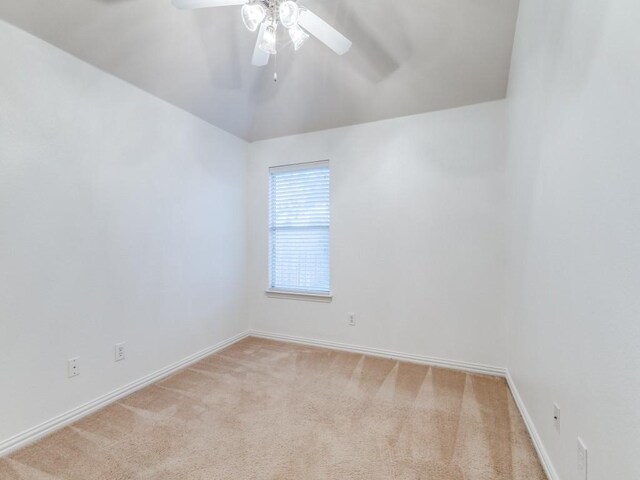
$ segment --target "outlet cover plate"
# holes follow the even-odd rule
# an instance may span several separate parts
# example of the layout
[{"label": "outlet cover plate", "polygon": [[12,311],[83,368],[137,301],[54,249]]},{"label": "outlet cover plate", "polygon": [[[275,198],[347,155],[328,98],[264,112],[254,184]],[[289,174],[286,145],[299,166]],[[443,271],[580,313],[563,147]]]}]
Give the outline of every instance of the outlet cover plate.
[{"label": "outlet cover plate", "polygon": [[79,369],[79,357],[76,357],[68,359],[68,377],[70,378],[78,376],[80,374]]},{"label": "outlet cover plate", "polygon": [[588,480],[588,450],[582,439],[578,436],[577,443],[577,460],[578,480]]},{"label": "outlet cover plate", "polygon": [[116,344],[115,347],[115,360],[116,362],[121,361],[125,359],[125,342],[121,342],[123,343]]},{"label": "outlet cover plate", "polygon": [[561,420],[560,413],[560,408],[558,404],[554,402],[553,409],[553,413],[554,423],[556,430],[560,431]]}]

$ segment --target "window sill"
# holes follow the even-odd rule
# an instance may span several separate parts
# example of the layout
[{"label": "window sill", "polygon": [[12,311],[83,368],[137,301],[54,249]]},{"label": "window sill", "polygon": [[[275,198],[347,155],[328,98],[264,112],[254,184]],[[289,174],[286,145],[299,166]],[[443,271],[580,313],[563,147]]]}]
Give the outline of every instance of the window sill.
[{"label": "window sill", "polygon": [[330,294],[320,294],[299,292],[279,290],[267,289],[265,293],[268,297],[275,298],[296,300],[303,301],[310,301],[328,303],[332,301],[333,296]]}]

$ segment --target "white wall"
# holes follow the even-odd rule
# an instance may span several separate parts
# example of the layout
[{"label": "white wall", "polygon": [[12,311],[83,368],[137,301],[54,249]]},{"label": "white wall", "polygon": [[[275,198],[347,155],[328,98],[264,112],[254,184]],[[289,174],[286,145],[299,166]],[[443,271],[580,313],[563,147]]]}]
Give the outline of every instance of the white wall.
[{"label": "white wall", "polygon": [[[501,293],[504,287],[504,167],[506,143],[504,137],[504,102],[495,102],[457,109],[260,142],[251,144],[248,178],[248,302],[251,327],[258,330],[484,364],[504,366],[506,359],[505,332]],[[331,231],[332,253],[331,257],[333,302],[329,304],[270,298],[264,295],[268,282],[268,170],[269,166],[330,159],[332,207]],[[347,326],[348,312],[356,312],[357,327]]]},{"label": "white wall", "polygon": [[[493,103],[251,144],[249,170],[245,172],[247,144],[89,66],[0,21],[0,353],[0,440],[244,330],[245,234],[248,239],[248,313],[253,329],[508,367],[562,480],[576,480],[576,435],[582,436],[590,450],[590,480],[640,478],[640,413],[640,240],[640,66],[639,5],[636,0],[522,0],[508,101]],[[267,180],[268,166],[330,158],[332,171],[332,304],[267,298],[263,293],[267,283]],[[66,358],[81,355],[81,377],[66,379]],[[113,363],[113,343],[127,341],[128,359]],[[554,431],[551,415],[554,400],[563,408],[561,432]],[[357,312],[357,327],[346,326],[349,311]],[[509,252],[506,272],[503,251]]]},{"label": "white wall", "polygon": [[[576,436],[581,435],[589,449],[589,480],[630,480],[640,478],[640,175],[640,3],[636,0],[522,0],[509,91],[510,158],[508,180],[511,187],[510,270],[508,278],[509,368],[561,479],[576,480]],[[554,430],[551,404],[556,400],[562,408],[560,433]]]},{"label": "white wall", "polygon": [[[0,24],[0,442],[18,433],[244,330],[246,143],[198,119],[96,69],[1,21]],[[81,356],[81,376],[67,379],[66,359]],[[114,343],[127,341],[126,361],[114,364]]]}]

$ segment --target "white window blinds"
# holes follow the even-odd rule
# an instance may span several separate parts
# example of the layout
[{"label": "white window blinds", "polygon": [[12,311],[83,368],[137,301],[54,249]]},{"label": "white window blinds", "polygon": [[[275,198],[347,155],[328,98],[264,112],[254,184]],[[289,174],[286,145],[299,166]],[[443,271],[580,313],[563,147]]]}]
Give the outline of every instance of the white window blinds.
[{"label": "white window blinds", "polygon": [[330,294],[330,184],[329,163],[325,161],[270,169],[270,208],[269,217],[270,239],[269,245],[270,255],[270,288],[274,290],[318,294]]}]

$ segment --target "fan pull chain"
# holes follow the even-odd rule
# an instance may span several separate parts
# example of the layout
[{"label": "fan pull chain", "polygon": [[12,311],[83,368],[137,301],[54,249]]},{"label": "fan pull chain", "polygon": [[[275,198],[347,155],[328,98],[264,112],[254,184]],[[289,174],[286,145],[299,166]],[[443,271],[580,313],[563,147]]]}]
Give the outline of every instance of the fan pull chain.
[{"label": "fan pull chain", "polygon": [[[277,61],[278,57],[277,50],[275,55],[274,53],[274,83],[277,83],[278,81],[277,66]],[[277,31],[276,33],[276,46],[277,44]]]},{"label": "fan pull chain", "polygon": [[278,0],[268,0],[268,7],[271,13],[271,17],[275,28],[274,34],[275,38],[275,53],[273,54],[274,60],[274,71],[273,80],[276,84],[278,80],[277,71],[277,35],[278,31],[277,24],[277,16],[276,9],[278,4]]}]

